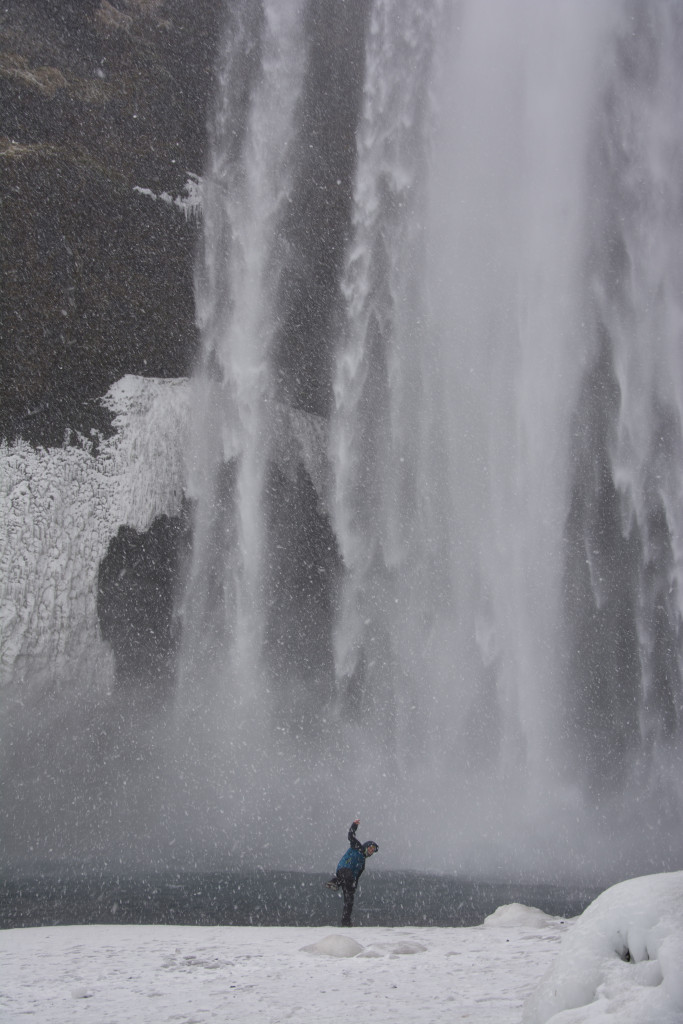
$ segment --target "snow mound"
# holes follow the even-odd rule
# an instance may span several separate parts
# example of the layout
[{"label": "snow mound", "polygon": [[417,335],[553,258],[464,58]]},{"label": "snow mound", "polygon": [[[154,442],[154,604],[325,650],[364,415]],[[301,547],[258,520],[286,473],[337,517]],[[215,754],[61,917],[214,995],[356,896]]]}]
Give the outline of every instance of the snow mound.
[{"label": "snow mound", "polygon": [[364,947],[349,936],[335,934],[327,936],[314,944],[303,947],[303,951],[309,952],[318,955],[324,955],[338,957],[354,957],[363,952]]},{"label": "snow mound", "polygon": [[71,995],[73,999],[84,999],[91,998],[93,994],[91,991],[84,986],[77,986],[71,990]]},{"label": "snow mound", "polygon": [[680,968],[683,961],[683,871],[628,880],[606,890],[578,918],[563,940],[559,955],[525,1005],[523,1024],[595,1024],[599,1021],[614,1020],[622,1024],[679,1024],[683,1019],[683,975]]},{"label": "snow mound", "polygon": [[499,906],[492,914],[487,916],[484,921],[484,926],[517,928],[524,927],[536,929],[546,927],[550,924],[557,922],[557,918],[552,917],[539,909],[517,903]]},{"label": "snow mound", "polygon": [[401,955],[411,955],[427,951],[426,947],[416,941],[403,940],[396,942],[374,944],[372,948],[369,952],[373,955],[387,954],[392,956]]}]

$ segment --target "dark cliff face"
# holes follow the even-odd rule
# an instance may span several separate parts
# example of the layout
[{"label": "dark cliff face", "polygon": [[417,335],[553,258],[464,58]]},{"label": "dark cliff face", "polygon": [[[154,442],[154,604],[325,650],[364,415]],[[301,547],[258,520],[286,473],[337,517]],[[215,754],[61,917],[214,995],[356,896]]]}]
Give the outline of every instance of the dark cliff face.
[{"label": "dark cliff face", "polygon": [[194,320],[193,275],[197,222],[171,203],[135,190],[180,197],[191,174],[201,174],[204,160],[206,111],[211,99],[214,66],[226,0],[7,0],[0,11],[0,438],[22,437],[39,445],[61,445],[68,427],[88,435],[93,428],[106,429],[107,416],[96,401],[124,373],[167,377],[189,373],[198,339]]}]

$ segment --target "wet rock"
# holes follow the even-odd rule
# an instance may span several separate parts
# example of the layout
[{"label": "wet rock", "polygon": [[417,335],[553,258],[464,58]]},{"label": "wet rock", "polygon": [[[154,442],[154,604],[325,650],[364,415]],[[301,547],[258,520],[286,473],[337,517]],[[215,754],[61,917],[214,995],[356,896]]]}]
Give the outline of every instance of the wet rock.
[{"label": "wet rock", "polygon": [[21,437],[36,445],[61,445],[68,427],[88,436],[92,429],[107,431],[108,417],[96,400],[127,372],[158,378],[186,375],[193,364],[197,338],[194,312],[193,271],[198,221],[187,217],[181,205],[153,201],[153,195],[182,196],[188,179],[202,172],[205,141],[205,110],[212,94],[214,59],[224,13],[222,0],[102,0],[7,0],[0,13],[0,276],[0,438]]}]

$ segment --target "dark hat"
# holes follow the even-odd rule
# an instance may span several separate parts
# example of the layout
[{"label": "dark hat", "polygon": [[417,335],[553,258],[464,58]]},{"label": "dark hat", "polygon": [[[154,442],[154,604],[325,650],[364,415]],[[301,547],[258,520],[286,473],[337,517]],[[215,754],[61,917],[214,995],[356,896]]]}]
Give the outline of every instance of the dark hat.
[{"label": "dark hat", "polygon": [[371,846],[375,847],[375,852],[378,852],[379,849],[378,842],[371,840],[362,843],[361,850],[365,856],[367,852],[367,849]]}]

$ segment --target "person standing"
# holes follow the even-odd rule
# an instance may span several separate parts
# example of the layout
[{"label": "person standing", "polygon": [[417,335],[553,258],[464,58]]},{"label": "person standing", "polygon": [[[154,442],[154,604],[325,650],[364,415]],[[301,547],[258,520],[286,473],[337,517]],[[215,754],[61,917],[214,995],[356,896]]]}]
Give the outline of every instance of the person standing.
[{"label": "person standing", "polygon": [[348,836],[349,848],[338,863],[335,875],[325,883],[327,887],[335,891],[341,890],[344,902],[341,925],[345,927],[351,926],[351,918],[356,890],[358,885],[359,879],[365,868],[366,860],[379,850],[378,844],[372,840],[361,844],[356,835],[360,819],[355,819],[349,829]]}]

